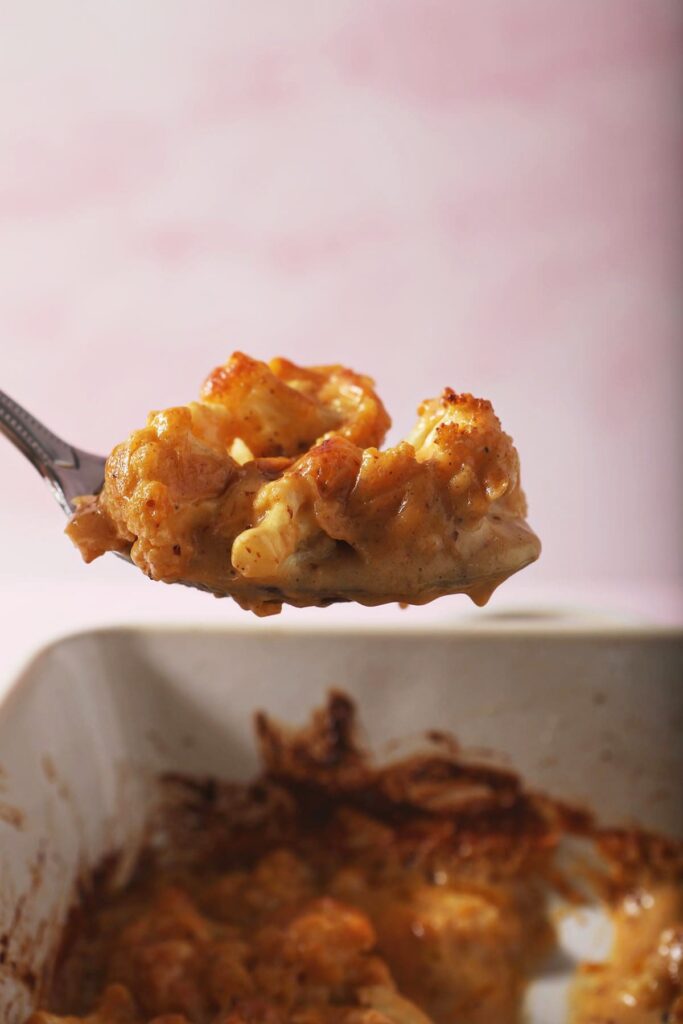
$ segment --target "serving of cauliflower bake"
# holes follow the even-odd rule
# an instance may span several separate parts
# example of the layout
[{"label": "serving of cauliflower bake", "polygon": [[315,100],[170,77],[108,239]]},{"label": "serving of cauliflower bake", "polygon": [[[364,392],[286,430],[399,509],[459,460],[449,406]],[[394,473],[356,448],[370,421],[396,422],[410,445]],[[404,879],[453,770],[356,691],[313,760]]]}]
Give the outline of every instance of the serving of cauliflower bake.
[{"label": "serving of cauliflower bake", "polygon": [[279,612],[283,604],[324,606],[337,601],[421,604],[445,594],[463,592],[482,605],[500,582],[539,557],[540,543],[525,521],[526,501],[521,487],[518,454],[487,401],[446,389],[440,397],[421,403],[417,424],[405,442],[380,450],[390,421],[370,379],[337,365],[302,368],[282,358],[266,364],[238,352],[208,377],[198,402],[150,414],[146,427],[131,434],[109,457],[101,494],[82,497],[66,531],[88,562],[109,550],[125,554],[153,580],[188,583],[234,600],[262,616]]},{"label": "serving of cauliflower bake", "polygon": [[[540,972],[557,970],[557,898],[582,906],[587,882],[614,917],[615,946],[608,962],[579,965],[569,1020],[574,1024],[677,1024],[683,1021],[683,851],[677,842],[635,830],[599,829],[589,814],[527,790],[513,772],[464,759],[452,738],[430,733],[431,749],[382,766],[373,761],[355,739],[355,707],[344,694],[334,693],[304,729],[286,729],[260,713],[255,721],[265,771],[251,786],[175,777],[165,779],[165,809],[150,832],[149,850],[126,889],[106,885],[106,875],[76,913],[51,989],[29,1024],[473,1024],[522,1024],[527,983]],[[562,859],[562,843],[585,845],[587,861]]]}]

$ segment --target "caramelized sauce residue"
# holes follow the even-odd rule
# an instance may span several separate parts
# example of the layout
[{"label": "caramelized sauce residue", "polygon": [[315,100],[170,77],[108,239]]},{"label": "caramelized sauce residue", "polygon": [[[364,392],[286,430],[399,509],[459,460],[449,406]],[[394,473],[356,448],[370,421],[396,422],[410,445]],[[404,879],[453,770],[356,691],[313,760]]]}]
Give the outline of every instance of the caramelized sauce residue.
[{"label": "caramelized sauce residue", "polygon": [[265,770],[250,786],[168,776],[164,782],[164,805],[151,828],[150,841],[130,885],[115,892],[103,880],[75,913],[68,942],[43,1010],[30,1017],[30,1024],[424,1024],[520,1024],[527,981],[555,947],[549,904],[552,891],[572,895],[577,879],[561,875],[555,858],[563,836],[578,834],[599,847],[605,867],[593,881],[615,913],[618,939],[609,965],[585,965],[575,985],[573,1024],[679,1021],[681,948],[681,846],[643,834],[599,831],[589,815],[526,789],[514,773],[463,759],[454,743],[435,742],[429,751],[381,767],[357,743],[355,709],[347,696],[334,692],[305,728],[290,731],[260,713],[255,726]]}]

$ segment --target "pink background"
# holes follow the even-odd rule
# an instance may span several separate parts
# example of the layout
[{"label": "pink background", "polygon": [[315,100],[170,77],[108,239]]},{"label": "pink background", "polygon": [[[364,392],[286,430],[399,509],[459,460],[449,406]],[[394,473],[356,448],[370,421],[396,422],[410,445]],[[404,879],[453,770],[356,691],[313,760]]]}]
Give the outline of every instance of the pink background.
[{"label": "pink background", "polygon": [[[443,0],[244,0],[238,2],[19,0],[0,6],[0,385],[66,438],[103,452],[144,420],[147,410],[193,398],[206,371],[238,347],[263,358],[280,353],[305,363],[340,360],[375,376],[395,421],[394,439],[410,426],[417,402],[449,385],[489,397],[519,446],[533,523],[544,541],[544,554],[522,585],[565,585],[589,598],[595,587],[662,587],[681,594],[681,385],[683,246],[683,7],[678,0]],[[32,469],[6,444],[0,444],[1,522],[6,608],[18,579],[84,583],[116,579],[130,571],[116,563],[86,569],[59,532],[63,523]]]}]

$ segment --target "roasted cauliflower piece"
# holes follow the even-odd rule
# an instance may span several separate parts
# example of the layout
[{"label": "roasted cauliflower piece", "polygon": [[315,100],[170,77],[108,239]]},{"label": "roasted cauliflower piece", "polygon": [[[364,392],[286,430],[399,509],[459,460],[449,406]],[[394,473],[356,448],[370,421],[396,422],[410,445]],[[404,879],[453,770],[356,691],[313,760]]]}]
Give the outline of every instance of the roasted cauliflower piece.
[{"label": "roasted cauliflower piece", "polygon": [[407,440],[383,451],[379,447],[391,422],[369,379],[339,366],[301,368],[281,358],[266,364],[238,352],[206,379],[199,402],[150,414],[147,425],[115,448],[107,462],[104,487],[99,495],[82,497],[66,531],[88,562],[109,550],[125,553],[153,580],[188,583],[234,600],[261,615],[278,612],[284,602],[303,607],[350,600],[372,605],[393,601],[419,605],[447,593],[464,592],[481,605],[501,581],[537,558],[541,545],[528,526],[516,451],[488,402],[446,389],[441,397],[421,404],[418,422]]},{"label": "roasted cauliflower piece", "polygon": [[[111,930],[103,970],[106,986],[95,1010],[86,1016],[61,1016],[45,1011],[34,1014],[26,1024],[280,1024],[431,1024],[430,1019],[405,997],[398,994],[392,974],[376,949],[377,939],[371,920],[361,910],[328,896],[315,894],[310,868],[290,851],[278,850],[267,855],[250,870],[227,872],[197,902],[186,890],[175,885],[161,885],[106,922]],[[76,991],[66,1000],[89,1003],[86,994]],[[306,884],[287,891],[292,876]],[[234,899],[214,899],[216,891],[233,894]]]}]

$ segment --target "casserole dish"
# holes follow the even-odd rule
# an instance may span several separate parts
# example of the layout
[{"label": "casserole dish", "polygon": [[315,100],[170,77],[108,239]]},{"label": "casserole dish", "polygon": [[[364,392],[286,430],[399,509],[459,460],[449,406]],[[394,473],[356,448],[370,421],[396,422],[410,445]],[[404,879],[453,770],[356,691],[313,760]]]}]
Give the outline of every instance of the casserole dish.
[{"label": "casserole dish", "polygon": [[[168,772],[246,780],[258,771],[250,719],[260,707],[285,721],[303,721],[331,686],[341,688],[357,702],[370,745],[377,750],[397,738],[413,737],[433,727],[454,732],[466,750],[493,752],[497,763],[515,768],[531,786],[591,808],[606,825],[632,822],[676,836],[682,836],[683,718],[683,637],[671,631],[553,631],[517,630],[352,633],[114,629],[83,633],[54,643],[34,659],[4,699],[0,718],[0,1020],[23,1024],[51,970],[68,913],[95,869],[115,853],[119,880],[125,882],[136,861],[161,774]],[[564,1017],[572,960],[605,956],[610,938],[608,922],[584,910],[564,922],[561,931],[564,968],[553,967],[529,987],[528,1012],[531,1024],[553,1024]]]}]

